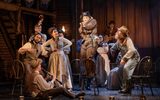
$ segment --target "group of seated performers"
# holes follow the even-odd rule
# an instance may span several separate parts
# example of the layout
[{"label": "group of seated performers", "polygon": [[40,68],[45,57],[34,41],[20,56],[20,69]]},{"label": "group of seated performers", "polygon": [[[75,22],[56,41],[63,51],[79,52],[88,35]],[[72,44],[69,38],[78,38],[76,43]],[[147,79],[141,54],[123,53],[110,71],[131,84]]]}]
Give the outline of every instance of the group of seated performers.
[{"label": "group of seated performers", "polygon": [[[80,58],[81,60],[86,59],[91,59],[95,62],[96,66],[96,77],[98,80],[98,84],[101,86],[107,86],[108,89],[121,89],[119,93],[130,93],[131,91],[131,76],[140,59],[140,56],[134,45],[132,40],[129,35],[129,31],[127,27],[125,26],[121,26],[120,28],[116,28],[115,26],[115,22],[110,20],[109,24],[109,28],[108,26],[104,34],[98,36],[97,33],[97,23],[95,19],[91,16],[89,12],[84,12],[81,16],[82,23],[81,21],[80,23],[79,32],[82,39],[81,38],[80,53]],[[117,67],[112,69],[111,63],[116,63]],[[87,82],[90,83],[90,81]],[[88,85],[87,88],[88,90]]]},{"label": "group of seated performers", "polygon": [[[19,48],[18,53],[24,55],[23,60],[24,65],[26,70],[25,77],[25,92],[29,94],[34,97],[41,97],[45,98],[50,95],[55,96],[59,94],[63,94],[71,98],[74,98],[85,95],[85,93],[81,91],[80,93],[74,94],[72,90],[72,72],[70,62],[68,55],[71,50],[70,48],[73,42],[66,38],[65,38],[62,30],[57,29],[57,27],[52,27],[47,30],[51,38],[48,40],[46,34],[41,33],[42,29],[42,25],[35,25],[34,29],[34,33],[29,39],[29,41]],[[140,59],[139,53],[137,51],[129,35],[129,31],[126,26],[122,26],[119,28],[115,28],[114,21],[109,22],[110,27],[105,31],[107,34],[97,35],[97,22],[88,12],[84,12],[81,16],[82,23],[80,22],[79,32],[82,39],[81,40],[77,50],[80,52],[80,60],[91,59],[95,62],[96,68],[96,77],[98,81],[98,85],[103,86],[107,86],[108,89],[121,89],[119,93],[130,93],[131,89],[130,85],[131,83],[130,79],[136,66]],[[92,79],[88,79],[87,82],[86,89],[90,90],[90,86]],[[117,68],[112,69],[110,62],[117,62]],[[113,77],[116,72],[116,78],[113,79]],[[116,56],[116,60],[112,59]],[[43,72],[47,71],[47,75]],[[48,72],[49,74],[50,77],[48,77]]]}]

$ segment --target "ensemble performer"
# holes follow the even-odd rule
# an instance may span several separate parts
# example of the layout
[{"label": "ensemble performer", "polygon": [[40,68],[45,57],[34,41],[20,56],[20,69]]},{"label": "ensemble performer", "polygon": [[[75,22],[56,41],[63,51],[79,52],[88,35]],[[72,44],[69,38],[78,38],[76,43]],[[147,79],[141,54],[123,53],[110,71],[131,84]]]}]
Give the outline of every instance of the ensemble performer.
[{"label": "ensemble performer", "polygon": [[[30,36],[29,41],[32,41],[34,38],[34,34],[40,34],[42,37],[41,42],[38,42],[42,45],[45,41],[46,43],[47,37],[47,35],[43,33],[42,32],[42,25],[44,18],[44,16],[42,15],[39,16],[39,21],[38,22],[34,27],[34,33]],[[48,61],[47,63],[48,59],[45,58],[47,57],[42,56],[38,57],[40,58],[44,61],[42,63],[43,69],[44,67],[47,71],[48,67],[47,69],[47,65]]]},{"label": "ensemble performer", "polygon": [[[81,16],[82,22],[80,22],[79,32],[83,37],[82,41],[83,39],[82,45],[81,43],[80,58],[80,59],[83,64],[85,59],[90,59],[94,61],[95,62],[96,55],[96,51],[98,46],[98,42],[97,29],[97,21],[92,17],[88,11],[84,12],[83,12]],[[89,79],[88,78],[87,83],[86,89],[89,90],[90,90],[90,85],[91,79]],[[81,72],[84,73],[86,72]]]},{"label": "ensemble performer", "polygon": [[[67,62],[68,67],[71,78],[71,79],[73,83],[72,74],[71,65],[69,57],[70,51],[71,53],[71,48],[69,47],[67,48],[66,48],[63,50],[66,56]],[[58,30],[59,36],[64,38],[64,31],[61,29]],[[63,44],[66,45],[68,44]]]},{"label": "ensemble performer", "polygon": [[41,34],[42,38],[41,43],[42,45],[45,41],[46,43],[47,38],[46,34],[42,33],[42,23],[44,19],[44,16],[42,15],[39,16],[39,21],[38,22],[34,27],[34,33],[29,39],[29,41],[32,41],[35,33],[36,35],[37,33]]},{"label": "ensemble performer", "polygon": [[19,48],[18,53],[24,55],[23,63],[24,63],[26,71],[25,76],[25,86],[26,92],[29,91],[28,88],[28,81],[30,77],[29,77],[32,72],[32,69],[30,63],[31,65],[32,60],[39,58],[39,57],[42,53],[42,49],[40,43],[42,38],[41,34],[37,33],[35,33],[33,38],[32,41],[25,43],[23,46]]},{"label": "ensemble performer", "polygon": [[133,73],[133,72],[137,65],[140,59],[140,56],[133,43],[133,42],[129,36],[129,31],[126,26],[121,26],[118,30],[115,35],[115,38],[117,41],[111,48],[110,50],[112,55],[115,51],[119,50],[117,51],[119,51],[119,56],[121,56],[120,63],[121,66],[123,66],[123,71],[122,84],[122,88],[120,92],[121,93],[130,93],[131,91],[131,76]]},{"label": "ensemble performer", "polygon": [[72,85],[71,78],[68,65],[65,53],[64,52],[65,49],[70,47],[72,44],[73,43],[69,40],[63,37],[60,37],[58,31],[56,27],[53,27],[49,28],[49,34],[50,34],[52,38],[47,41],[46,42],[42,44],[43,51],[46,51],[45,55],[47,53],[46,49],[49,45],[50,49],[50,54],[48,66],[49,70],[50,73],[54,75],[53,76],[62,82],[64,87],[67,89],[72,89]]},{"label": "ensemble performer", "polygon": [[[30,91],[29,91],[32,97],[35,97],[40,99],[41,100],[46,100],[46,99],[48,100],[49,95],[50,96],[54,97],[59,95],[61,94],[66,96],[70,98],[76,98],[80,96],[84,96],[86,94],[83,92],[81,92],[77,94],[75,94],[67,90],[66,88],[62,87],[60,83],[58,82],[60,81],[54,80],[56,78],[54,78],[50,81],[46,81],[42,75],[40,74],[41,68],[42,70],[41,66],[42,60],[38,59],[36,59],[32,61],[31,66],[33,70],[31,76],[30,81],[28,81],[30,85],[29,84]],[[54,75],[53,77],[55,77]]]},{"label": "ensemble performer", "polygon": [[90,58],[94,59],[98,45],[97,38],[98,38],[97,33],[97,21],[92,17],[88,11],[87,12],[83,12],[82,16],[81,14],[82,22],[80,22],[79,32],[80,34],[84,34],[83,38],[83,42],[81,46],[81,50],[80,57],[82,59],[86,59]]},{"label": "ensemble performer", "polygon": [[98,84],[101,86],[103,86],[107,84],[107,78],[110,72],[110,61],[108,55],[109,48],[108,44],[106,40],[103,39],[105,38],[101,35],[99,35],[99,40],[100,40],[98,49],[97,50],[98,54],[96,60],[96,75],[98,80]]}]

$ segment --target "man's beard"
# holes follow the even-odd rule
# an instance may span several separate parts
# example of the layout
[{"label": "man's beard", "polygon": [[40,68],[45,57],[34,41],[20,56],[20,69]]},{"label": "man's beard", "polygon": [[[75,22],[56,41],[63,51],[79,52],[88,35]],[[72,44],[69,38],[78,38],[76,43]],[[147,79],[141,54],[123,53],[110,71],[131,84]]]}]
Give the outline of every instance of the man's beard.
[{"label": "man's beard", "polygon": [[35,40],[34,39],[34,43],[37,44],[40,42]]}]

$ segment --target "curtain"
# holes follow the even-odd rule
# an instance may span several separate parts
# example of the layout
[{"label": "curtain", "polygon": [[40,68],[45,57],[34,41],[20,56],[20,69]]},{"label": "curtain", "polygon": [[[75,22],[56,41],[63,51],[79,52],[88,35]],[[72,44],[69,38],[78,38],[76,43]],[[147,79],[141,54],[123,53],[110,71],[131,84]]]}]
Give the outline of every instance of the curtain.
[{"label": "curtain", "polygon": [[98,33],[103,33],[106,27],[106,26],[110,20],[114,20],[116,22],[116,26],[119,27],[123,25],[127,26],[129,28],[130,32],[130,36],[134,42],[137,47],[142,48],[155,48],[160,47],[160,5],[160,1],[158,0],[94,0],[93,2],[92,0],[93,12],[93,17],[97,20],[98,24]]},{"label": "curtain", "polygon": [[130,31],[130,36],[132,39],[135,45],[140,53],[141,57],[148,55],[152,56],[156,61],[157,57],[160,57],[160,52],[159,54],[160,48],[160,0],[90,0],[91,2],[92,8],[90,12],[92,12],[92,16],[97,20],[98,26],[98,34],[99,34],[103,33],[106,28],[107,24],[108,26],[109,21],[113,20],[116,22],[116,26],[119,27],[123,25],[127,26]]}]

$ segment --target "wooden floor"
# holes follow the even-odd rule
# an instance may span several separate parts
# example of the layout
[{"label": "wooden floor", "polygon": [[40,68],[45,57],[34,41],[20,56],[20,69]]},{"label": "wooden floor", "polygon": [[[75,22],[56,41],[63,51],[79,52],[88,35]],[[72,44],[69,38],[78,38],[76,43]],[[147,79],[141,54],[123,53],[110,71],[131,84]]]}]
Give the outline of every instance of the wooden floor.
[{"label": "wooden floor", "polygon": [[[96,95],[95,97],[93,89],[90,91],[85,91],[86,95],[85,95],[83,100],[110,100],[109,98],[114,96],[115,100],[140,100],[140,96],[141,92],[140,88],[136,88],[132,89],[132,94],[130,95],[125,95],[118,93],[118,90],[107,90],[106,88],[102,87],[98,89],[100,90],[100,91],[99,95]],[[12,87],[11,85],[9,86],[1,86],[0,89],[0,100],[19,100],[19,94],[18,96],[19,91],[17,90],[14,95],[15,96],[11,96],[11,91]],[[145,87],[144,90],[144,94],[146,98],[146,100],[160,100],[160,87],[156,87],[158,86],[154,87],[153,86],[153,90],[154,96],[151,95],[151,92],[149,88]],[[62,95],[59,96],[51,98],[53,99],[51,100],[72,100]],[[31,100],[31,98],[29,97],[24,97],[24,100]],[[72,91],[75,93],[76,93],[80,92],[77,90]],[[78,99],[71,99],[74,100],[81,100],[83,99],[76,98]]]}]

